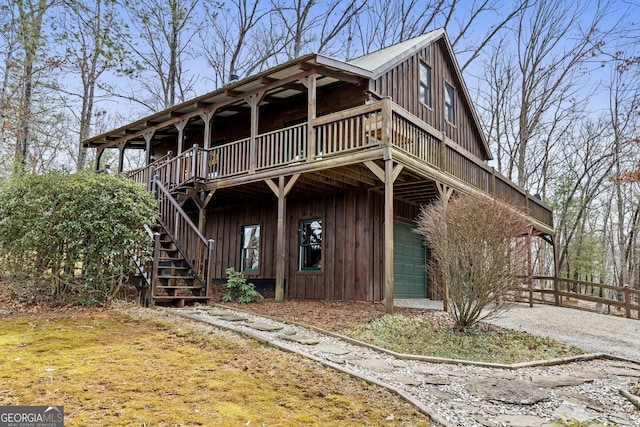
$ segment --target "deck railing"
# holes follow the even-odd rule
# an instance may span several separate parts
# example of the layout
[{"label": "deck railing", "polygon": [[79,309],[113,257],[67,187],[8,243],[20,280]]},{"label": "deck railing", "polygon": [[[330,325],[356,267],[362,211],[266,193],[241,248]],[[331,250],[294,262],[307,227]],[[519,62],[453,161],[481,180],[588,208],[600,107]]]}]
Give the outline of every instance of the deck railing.
[{"label": "deck railing", "polygon": [[267,169],[273,167],[279,167],[294,162],[306,160],[308,153],[308,145],[307,136],[308,134],[307,123],[297,125],[259,135],[256,140],[257,156],[256,170]]},{"label": "deck railing", "polygon": [[[306,161],[313,161],[369,148],[390,145],[434,168],[507,203],[525,209],[533,218],[552,228],[552,212],[542,201],[532,196],[474,155],[397,104],[385,99],[376,103],[360,106],[319,117],[311,121],[312,133],[305,123],[270,132],[207,149],[195,146],[157,166],[154,172],[165,187],[171,189],[196,181],[208,181],[277,168]],[[149,171],[137,170],[133,179],[143,179],[149,175]],[[308,139],[309,135],[315,135],[312,145]],[[252,140],[256,147],[251,149]]]}]

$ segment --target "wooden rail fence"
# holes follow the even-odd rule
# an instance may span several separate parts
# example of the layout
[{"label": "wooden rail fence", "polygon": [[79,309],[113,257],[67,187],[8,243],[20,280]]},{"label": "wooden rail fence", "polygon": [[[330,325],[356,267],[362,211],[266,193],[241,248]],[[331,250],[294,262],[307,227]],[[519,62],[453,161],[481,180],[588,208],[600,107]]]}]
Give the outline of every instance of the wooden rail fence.
[{"label": "wooden rail fence", "polygon": [[617,286],[591,282],[547,276],[538,276],[526,277],[522,276],[523,286],[515,291],[515,299],[519,301],[526,301],[531,304],[538,303],[552,304],[561,306],[574,307],[600,312],[617,313],[627,318],[640,319],[640,289],[634,289],[627,286]]}]

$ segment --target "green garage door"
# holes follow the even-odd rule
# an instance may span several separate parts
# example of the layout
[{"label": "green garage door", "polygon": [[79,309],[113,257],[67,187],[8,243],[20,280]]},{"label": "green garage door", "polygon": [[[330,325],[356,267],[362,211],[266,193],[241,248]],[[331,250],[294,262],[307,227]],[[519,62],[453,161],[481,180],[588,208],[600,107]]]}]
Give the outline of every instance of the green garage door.
[{"label": "green garage door", "polygon": [[427,283],[425,267],[426,263],[426,248],[423,242],[423,238],[413,231],[413,226],[410,224],[394,221],[394,298],[427,298]]}]

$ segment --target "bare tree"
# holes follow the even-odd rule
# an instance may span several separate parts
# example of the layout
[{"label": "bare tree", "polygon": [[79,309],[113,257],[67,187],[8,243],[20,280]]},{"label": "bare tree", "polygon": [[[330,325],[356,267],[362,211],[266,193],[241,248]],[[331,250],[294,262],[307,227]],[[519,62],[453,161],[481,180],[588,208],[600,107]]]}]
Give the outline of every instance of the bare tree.
[{"label": "bare tree", "polygon": [[188,58],[195,54],[192,50],[193,43],[202,26],[201,18],[198,14],[199,0],[141,0],[130,4],[129,12],[135,29],[128,46],[137,57],[141,71],[138,82],[150,96],[151,100],[144,100],[138,95],[134,94],[130,96],[120,95],[155,111],[158,109],[167,108],[185,100],[192,91],[197,77],[188,74],[184,67]]},{"label": "bare tree", "polygon": [[206,8],[206,30],[201,37],[203,47],[201,51],[205,59],[214,72],[213,78],[215,86],[220,86],[228,82],[233,75],[239,76],[250,75],[269,66],[277,60],[277,55],[285,49],[285,37],[280,28],[271,22],[272,11],[257,0],[232,0],[223,6],[219,5]]},{"label": "bare tree", "polygon": [[17,101],[17,106],[12,108],[17,114],[15,155],[17,160],[15,166],[25,168],[31,140],[32,107],[36,75],[39,70],[38,63],[41,58],[41,51],[44,42],[42,33],[44,16],[53,4],[53,0],[17,0],[5,6],[4,10],[12,16],[12,29],[16,31],[16,48],[13,52],[12,59],[20,63],[17,79],[19,90],[19,97]]},{"label": "bare tree", "polygon": [[285,45],[288,58],[295,58],[311,51],[330,54],[342,54],[343,45],[339,43],[335,50],[330,48],[356,16],[362,12],[366,6],[368,0],[335,0],[328,2],[321,2],[314,0],[304,2],[300,0],[272,0],[273,12],[279,19],[278,24],[285,28],[287,39]]},{"label": "bare tree", "polygon": [[351,42],[357,45],[356,50],[365,53],[420,35],[440,27],[446,28],[455,51],[463,59],[461,67],[463,71],[480,56],[491,40],[495,39],[517,15],[529,7],[529,0],[521,0],[514,2],[502,2],[498,0],[483,0],[470,3],[459,0],[405,0],[401,1],[387,0],[368,0],[368,7],[355,17],[350,26]]},{"label": "bare tree", "polygon": [[[80,92],[58,86],[57,91],[80,100],[80,111],[76,114],[79,125],[79,145],[76,164],[78,170],[83,169],[86,163],[87,149],[81,142],[90,137],[96,99],[96,91],[98,83],[105,72],[110,71],[128,74],[132,72],[127,63],[127,53],[124,48],[123,39],[126,35],[123,30],[125,26],[119,15],[119,4],[114,0],[93,0],[95,1],[72,2],[68,4],[65,30],[62,34],[60,40],[66,47],[64,54],[65,58],[65,70],[80,76],[81,82]],[[72,101],[71,106],[71,112],[76,113],[77,104]]]},{"label": "bare tree", "polygon": [[523,216],[511,208],[484,195],[474,193],[455,196],[448,201],[439,200],[423,208],[419,216],[417,231],[424,237],[436,262],[432,266],[434,270],[435,285],[448,290],[453,315],[458,328],[463,329],[469,328],[482,319],[493,316],[506,308],[508,303],[507,294],[520,284],[521,265],[526,265],[527,253],[527,246],[516,242],[517,237],[529,234],[529,226]]}]

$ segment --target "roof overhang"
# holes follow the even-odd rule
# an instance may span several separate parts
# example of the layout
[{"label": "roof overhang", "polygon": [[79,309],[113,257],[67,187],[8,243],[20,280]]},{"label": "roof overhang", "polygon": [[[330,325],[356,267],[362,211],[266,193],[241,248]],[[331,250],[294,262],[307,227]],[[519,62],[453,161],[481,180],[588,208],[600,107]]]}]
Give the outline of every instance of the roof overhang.
[{"label": "roof overhang", "polygon": [[[308,54],[252,76],[231,82],[216,90],[148,116],[118,128],[83,141],[84,146],[98,148],[115,147],[136,141],[139,147],[144,148],[144,135],[175,124],[201,115],[209,111],[227,108],[230,116],[234,105],[246,104],[248,97],[257,94],[264,94],[261,105],[269,103],[270,97],[273,101],[282,100],[300,94],[301,90],[291,88],[293,84],[311,75],[317,75],[316,87],[320,88],[340,81],[359,84],[365,79],[371,79],[372,72],[341,61],[318,54]],[[224,111],[218,114],[225,115]]]}]

